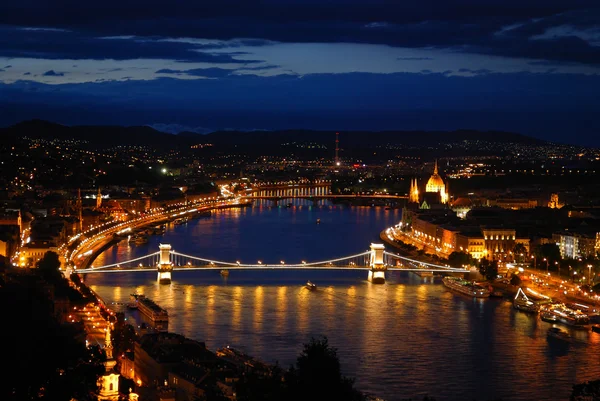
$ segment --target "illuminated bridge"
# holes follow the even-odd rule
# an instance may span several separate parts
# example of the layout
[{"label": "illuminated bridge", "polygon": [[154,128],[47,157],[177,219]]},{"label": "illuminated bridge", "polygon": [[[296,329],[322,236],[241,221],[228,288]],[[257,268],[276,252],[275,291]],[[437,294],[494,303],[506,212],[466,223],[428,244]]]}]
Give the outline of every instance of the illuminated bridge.
[{"label": "illuminated bridge", "polygon": [[94,266],[84,269],[77,269],[77,273],[99,273],[157,271],[159,283],[170,283],[173,271],[192,270],[249,270],[258,269],[267,270],[272,269],[301,270],[305,269],[324,270],[368,270],[368,280],[374,283],[385,283],[385,271],[392,270],[414,272],[468,273],[468,270],[419,261],[385,251],[384,245],[372,243],[367,251],[357,254],[324,261],[314,262],[287,263],[283,261],[275,264],[269,264],[258,261],[254,264],[242,263],[238,261],[228,262],[214,260],[180,253],[172,250],[170,244],[160,244],[157,252],[133,259],[102,266]]},{"label": "illuminated bridge", "polygon": [[263,187],[248,193],[244,197],[244,199],[251,200],[269,200],[276,203],[283,200],[290,199],[305,199],[317,201],[324,199],[380,199],[391,200],[406,199],[409,197],[402,195],[392,194],[385,192],[370,194],[366,193],[344,194],[332,194],[330,185],[290,185],[287,187],[283,186],[271,187]]}]

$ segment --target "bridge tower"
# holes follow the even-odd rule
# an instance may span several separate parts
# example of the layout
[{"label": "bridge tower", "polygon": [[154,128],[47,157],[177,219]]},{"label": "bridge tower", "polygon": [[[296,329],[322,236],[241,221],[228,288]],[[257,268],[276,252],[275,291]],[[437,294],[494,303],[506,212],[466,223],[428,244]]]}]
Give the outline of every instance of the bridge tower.
[{"label": "bridge tower", "polygon": [[369,265],[370,265],[370,270],[368,276],[368,280],[374,284],[385,284],[385,271],[388,269],[383,260],[384,252],[385,248],[383,244],[379,244],[371,243],[370,249],[371,249]]},{"label": "bridge tower", "polygon": [[170,244],[159,244],[160,254],[160,260],[158,266],[158,280],[160,284],[171,284],[171,276],[173,269],[173,265],[170,258],[171,246]]}]

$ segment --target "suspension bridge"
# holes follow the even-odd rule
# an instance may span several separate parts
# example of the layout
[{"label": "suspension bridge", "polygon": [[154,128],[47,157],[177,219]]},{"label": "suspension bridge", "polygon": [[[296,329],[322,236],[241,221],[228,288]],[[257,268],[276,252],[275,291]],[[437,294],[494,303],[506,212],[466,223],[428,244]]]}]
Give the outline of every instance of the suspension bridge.
[{"label": "suspension bridge", "polygon": [[172,249],[170,244],[159,244],[159,251],[137,258],[101,266],[93,266],[83,269],[76,269],[77,273],[100,273],[157,271],[159,282],[167,284],[171,282],[173,272],[185,270],[224,270],[283,269],[346,270],[368,270],[368,280],[377,284],[385,282],[385,272],[389,270],[394,271],[445,273],[468,273],[469,270],[415,260],[386,251],[384,245],[372,243],[367,251],[352,255],[324,261],[312,262],[288,263],[284,261],[274,264],[265,263],[261,261],[251,264],[243,263],[239,261],[231,262],[219,261],[181,253]]}]

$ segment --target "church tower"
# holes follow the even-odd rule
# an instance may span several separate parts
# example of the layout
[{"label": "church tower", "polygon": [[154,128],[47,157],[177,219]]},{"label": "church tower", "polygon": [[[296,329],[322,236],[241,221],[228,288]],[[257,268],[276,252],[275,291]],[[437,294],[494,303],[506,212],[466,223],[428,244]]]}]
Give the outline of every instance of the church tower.
[{"label": "church tower", "polygon": [[102,204],[102,196],[100,187],[98,187],[98,192],[96,198],[96,209],[98,210],[101,208]]},{"label": "church tower", "polygon": [[409,202],[412,203],[419,203],[419,192],[418,188],[417,179],[415,178],[411,180],[411,182],[409,196]]},{"label": "church tower", "polygon": [[99,378],[98,383],[99,392],[98,397],[98,401],[117,401],[119,397],[119,374],[114,371],[116,361],[113,356],[113,348],[111,338],[111,333],[110,324],[106,328],[105,347],[106,357],[107,359],[104,364],[105,366],[105,373]]}]

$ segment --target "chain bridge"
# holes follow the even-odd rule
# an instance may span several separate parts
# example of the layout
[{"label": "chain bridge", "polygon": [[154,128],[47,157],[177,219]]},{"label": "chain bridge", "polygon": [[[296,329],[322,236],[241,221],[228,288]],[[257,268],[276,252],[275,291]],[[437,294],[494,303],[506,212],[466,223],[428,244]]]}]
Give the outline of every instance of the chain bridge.
[{"label": "chain bridge", "polygon": [[371,243],[369,250],[356,254],[323,261],[313,262],[287,263],[283,260],[278,263],[264,263],[260,261],[249,263],[219,261],[181,253],[172,249],[170,244],[159,244],[159,251],[140,257],[101,266],[93,266],[83,269],[76,269],[76,273],[100,273],[123,272],[157,271],[159,283],[171,283],[172,275],[175,271],[188,270],[245,270],[260,269],[264,270],[285,269],[344,270],[368,270],[368,280],[377,284],[385,283],[385,272],[394,270],[411,272],[454,273],[468,273],[469,270],[419,261],[386,251],[383,244]]}]

